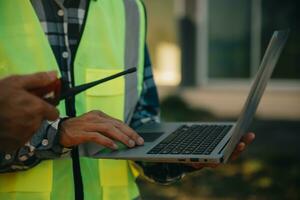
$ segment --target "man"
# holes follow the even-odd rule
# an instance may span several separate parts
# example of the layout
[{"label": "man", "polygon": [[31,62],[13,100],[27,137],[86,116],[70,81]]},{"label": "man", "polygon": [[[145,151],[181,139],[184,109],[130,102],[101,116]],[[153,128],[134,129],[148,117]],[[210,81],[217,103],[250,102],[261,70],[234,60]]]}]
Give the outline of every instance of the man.
[{"label": "man", "polygon": [[29,90],[45,86],[57,79],[56,72],[44,72],[30,75],[24,75],[22,76],[18,75],[10,76],[0,80],[0,151],[4,151],[9,152],[17,149],[24,145],[37,130],[43,119],[52,120],[56,120],[58,117],[58,110],[54,107],[48,104],[39,98],[31,94],[28,90]]},{"label": "man", "polygon": [[[59,106],[62,117],[65,113],[69,118],[61,118],[54,122],[44,122],[37,133],[31,138],[30,142],[11,155],[11,159],[2,159],[1,166],[1,172],[16,171],[0,175],[0,199],[111,199],[139,199],[139,193],[134,180],[137,174],[136,168],[143,169],[142,173],[153,181],[164,183],[169,183],[180,179],[186,172],[203,167],[203,165],[189,166],[174,164],[138,163],[137,168],[127,161],[93,159],[78,156],[78,150],[86,148],[85,142],[92,141],[113,149],[117,148],[115,141],[119,141],[130,147],[143,144],[143,140],[130,128],[124,124],[121,120],[135,127],[143,123],[158,119],[158,101],[156,89],[153,81],[151,68],[145,43],[145,34],[146,28],[144,7],[139,0],[114,1],[110,0],[54,0],[44,1],[36,0],[10,1],[6,0],[0,3],[0,24],[5,26],[0,31],[0,42],[3,46],[0,52],[0,61],[6,71],[0,73],[5,75],[17,72],[27,73],[44,70],[59,69],[64,82],[64,87],[70,87],[107,76],[130,67],[138,67],[137,73],[129,75],[122,79],[117,79],[89,90],[85,93],[68,99]],[[237,156],[253,138],[253,134],[248,134],[238,146],[234,155]],[[25,171],[20,171],[28,168],[32,169]],[[10,54],[14,50],[16,54]]]}]

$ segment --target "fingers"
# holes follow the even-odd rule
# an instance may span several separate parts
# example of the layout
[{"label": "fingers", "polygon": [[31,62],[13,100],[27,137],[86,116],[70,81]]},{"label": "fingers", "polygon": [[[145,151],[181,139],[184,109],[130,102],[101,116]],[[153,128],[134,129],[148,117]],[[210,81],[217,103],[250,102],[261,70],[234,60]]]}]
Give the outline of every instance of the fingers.
[{"label": "fingers", "polygon": [[[61,136],[60,143],[65,146],[69,146],[76,145],[89,141],[90,142],[95,142],[104,146],[106,146],[112,149],[115,149],[116,145],[113,140],[119,141],[129,147],[134,147],[136,144],[141,145],[145,142],[135,131],[130,128],[125,124],[119,120],[113,118],[101,112],[92,111],[79,117],[70,119],[65,121],[61,124]],[[82,133],[88,133],[89,136],[82,135]],[[76,136],[80,136],[79,138]],[[102,143],[105,142],[105,144]]]},{"label": "fingers", "polygon": [[49,85],[51,83],[57,79],[57,74],[55,71],[51,71],[49,72],[43,72],[27,75],[18,76],[14,76],[13,79],[18,82],[18,85],[27,90],[38,88]]},{"label": "fingers", "polygon": [[98,123],[90,124],[88,125],[89,129],[89,131],[95,131],[108,137],[119,141],[130,147],[130,148],[135,146],[135,141],[130,138],[120,130],[118,128],[114,127],[112,123],[104,122],[106,123]]},{"label": "fingers", "polygon": [[245,150],[246,144],[244,142],[240,142],[237,146],[236,150],[238,151],[236,152],[241,152]]},{"label": "fingers", "polygon": [[185,165],[195,168],[193,169],[195,169],[199,170],[205,167],[204,164],[193,163],[189,163]]},{"label": "fingers", "polygon": [[125,124],[121,122],[117,121],[111,121],[117,129],[121,130],[123,134],[124,133],[125,134],[130,138],[137,144],[139,145],[143,145],[144,143],[144,139],[140,136],[132,129]]},{"label": "fingers", "polygon": [[30,107],[26,109],[30,109],[28,113],[32,113],[33,117],[36,118],[45,119],[51,121],[52,121],[56,120],[59,116],[59,111],[53,106],[49,104],[43,100],[39,98],[34,95],[27,93],[23,93],[23,97],[26,98],[27,105],[30,105]]},{"label": "fingers", "polygon": [[242,137],[241,141],[245,143],[247,145],[251,144],[252,142],[255,138],[255,134],[251,132],[247,134]]},{"label": "fingers", "polygon": [[83,143],[90,142],[94,142],[105,147],[109,148],[114,150],[118,148],[118,147],[112,139],[105,136],[96,131],[89,131],[90,128],[91,130],[91,123],[85,122],[78,118],[71,118],[66,120],[61,123],[61,127],[59,131],[60,137],[60,144],[64,146],[65,147],[70,147],[78,145]]},{"label": "fingers", "polygon": [[102,121],[113,124],[113,126],[123,133],[124,134],[128,136],[129,138],[135,142],[135,144],[142,145],[144,144],[144,139],[140,136],[132,129],[121,121],[113,118],[104,113],[100,111],[91,111],[94,113],[98,116],[100,121]]},{"label": "fingers", "polygon": [[112,141],[112,140],[107,137],[102,135],[97,132],[85,132],[87,133],[82,134],[83,139],[82,137],[81,141],[90,142],[94,142],[98,144],[114,150],[117,150],[118,148],[117,144]]},{"label": "fingers", "polygon": [[233,161],[237,159],[239,157],[240,153],[244,151],[246,146],[244,142],[240,142],[237,146],[235,150],[234,151],[231,156],[231,160],[233,160]]},{"label": "fingers", "polygon": [[40,99],[43,109],[43,114],[44,118],[50,121],[52,121],[56,120],[59,116],[59,111],[53,106],[41,100]]},{"label": "fingers", "polygon": [[213,168],[215,168],[219,166],[219,164],[210,164],[196,163],[191,163],[187,164],[187,165],[192,167],[198,170],[199,170],[206,167]]},{"label": "fingers", "polygon": [[[23,88],[27,90],[38,88],[46,86],[50,84],[57,79],[57,72],[55,71],[51,71],[49,72],[41,72],[33,74],[18,76],[19,75],[15,76],[9,77],[18,84],[18,86]],[[37,98],[33,95],[30,95],[30,97],[28,96],[32,101],[36,100],[36,104],[39,108],[41,110],[40,114],[41,112],[43,118],[51,121],[55,120],[59,117],[59,113],[57,109],[53,106],[49,104],[44,101]]]},{"label": "fingers", "polygon": [[236,160],[242,152],[246,149],[247,145],[251,144],[255,138],[255,134],[253,133],[249,133],[245,135],[244,135],[241,140],[236,147],[234,151],[231,156],[231,160]]}]

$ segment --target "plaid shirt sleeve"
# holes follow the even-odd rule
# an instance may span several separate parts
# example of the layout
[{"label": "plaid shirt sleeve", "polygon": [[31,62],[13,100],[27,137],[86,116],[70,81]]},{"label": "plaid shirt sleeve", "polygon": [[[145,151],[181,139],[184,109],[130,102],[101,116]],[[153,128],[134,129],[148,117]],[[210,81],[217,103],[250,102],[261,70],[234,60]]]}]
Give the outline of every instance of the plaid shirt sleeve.
[{"label": "plaid shirt sleeve", "polygon": [[[160,122],[159,111],[159,102],[157,90],[153,77],[152,68],[148,51],[147,47],[145,47],[145,52],[144,75],[144,80],[142,94],[140,99],[137,105],[130,125],[132,128],[136,128],[141,125],[147,123],[156,122]],[[194,171],[192,167],[180,164],[169,163],[165,163],[135,162],[137,168],[144,177],[149,181],[158,183],[163,184],[169,184],[175,182],[179,180],[184,176],[186,172]]]},{"label": "plaid shirt sleeve", "polygon": [[15,171],[25,170],[33,167],[40,163],[42,160],[49,159],[54,159],[59,158],[63,156],[69,156],[71,150],[62,147],[59,142],[59,137],[57,129],[61,119],[59,119],[53,122],[44,121],[37,132],[24,146],[14,152],[10,153],[0,152],[0,173],[10,172]]},{"label": "plaid shirt sleeve", "polygon": [[143,124],[147,123],[152,121],[159,122],[160,117],[159,116],[159,103],[157,90],[153,77],[152,68],[149,56],[147,47],[145,47],[145,51],[144,72],[143,88],[142,91],[141,96],[138,103],[136,107],[131,121],[130,124],[131,127],[136,128]]}]

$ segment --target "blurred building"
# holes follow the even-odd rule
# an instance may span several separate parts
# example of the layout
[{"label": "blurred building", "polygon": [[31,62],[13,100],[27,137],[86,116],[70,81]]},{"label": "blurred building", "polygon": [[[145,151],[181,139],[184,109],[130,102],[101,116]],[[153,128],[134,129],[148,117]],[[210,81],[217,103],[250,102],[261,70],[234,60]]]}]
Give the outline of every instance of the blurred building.
[{"label": "blurred building", "polygon": [[281,29],[290,29],[290,37],[272,77],[257,113],[260,118],[300,119],[300,14],[299,10],[300,4],[299,0],[221,0],[144,0],[147,9],[148,19],[148,42],[155,73],[155,78],[159,88],[161,99],[171,94],[181,95],[192,107],[202,107],[208,109],[216,115],[222,117],[236,117],[241,109],[249,90],[252,79],[258,69],[261,59],[274,30]]}]

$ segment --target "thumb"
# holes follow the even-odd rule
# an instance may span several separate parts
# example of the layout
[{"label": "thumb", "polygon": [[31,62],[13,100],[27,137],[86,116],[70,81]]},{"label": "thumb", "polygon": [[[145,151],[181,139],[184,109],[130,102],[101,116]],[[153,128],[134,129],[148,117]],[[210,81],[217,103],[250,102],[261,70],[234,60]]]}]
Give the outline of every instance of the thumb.
[{"label": "thumb", "polygon": [[27,90],[43,87],[48,85],[57,79],[57,72],[55,71],[51,71],[49,72],[42,72],[26,75],[21,75],[17,77],[18,82],[21,87]]}]

